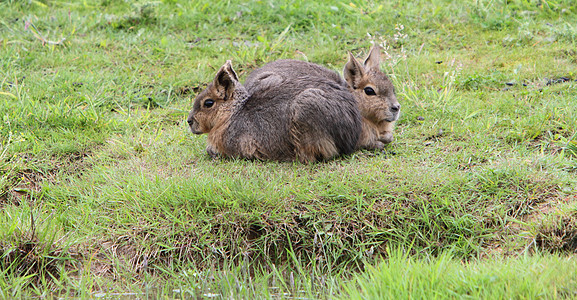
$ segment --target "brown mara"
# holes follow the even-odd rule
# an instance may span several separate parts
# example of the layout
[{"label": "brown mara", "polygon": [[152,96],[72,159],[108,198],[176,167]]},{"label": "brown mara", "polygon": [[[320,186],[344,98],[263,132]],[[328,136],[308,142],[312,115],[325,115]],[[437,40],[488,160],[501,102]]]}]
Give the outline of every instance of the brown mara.
[{"label": "brown mara", "polygon": [[[393,141],[393,133],[394,125],[400,115],[400,105],[397,100],[394,88],[390,80],[380,69],[380,47],[374,45],[362,64],[349,52],[349,59],[343,70],[344,79],[335,72],[319,65],[297,60],[280,60],[269,63],[251,73],[245,81],[245,86],[249,93],[256,92],[261,89],[267,89],[269,84],[275,84],[280,81],[309,76],[328,79],[339,85],[344,86],[351,92],[356,101],[362,117],[363,129],[356,149],[383,149],[384,145]],[[279,77],[275,80],[269,80],[273,76]]]},{"label": "brown mara", "polygon": [[191,131],[196,134],[208,133],[207,153],[214,157],[218,156],[265,160],[313,162],[351,153],[358,149],[381,149],[393,140],[392,129],[399,115],[400,106],[396,99],[391,81],[379,70],[379,49],[374,47],[362,65],[351,54],[344,70],[345,81],[335,72],[318,65],[296,60],[281,60],[269,63],[249,75],[244,85],[240,83],[229,60],[218,71],[212,83],[196,97],[188,119]]}]

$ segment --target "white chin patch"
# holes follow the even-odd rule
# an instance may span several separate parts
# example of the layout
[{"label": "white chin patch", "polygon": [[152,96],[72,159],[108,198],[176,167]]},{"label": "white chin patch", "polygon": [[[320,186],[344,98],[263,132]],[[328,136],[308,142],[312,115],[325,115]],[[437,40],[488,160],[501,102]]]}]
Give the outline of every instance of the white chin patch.
[{"label": "white chin patch", "polygon": [[394,120],[395,121],[396,121],[400,118],[401,112],[402,111],[399,111],[396,116]]}]

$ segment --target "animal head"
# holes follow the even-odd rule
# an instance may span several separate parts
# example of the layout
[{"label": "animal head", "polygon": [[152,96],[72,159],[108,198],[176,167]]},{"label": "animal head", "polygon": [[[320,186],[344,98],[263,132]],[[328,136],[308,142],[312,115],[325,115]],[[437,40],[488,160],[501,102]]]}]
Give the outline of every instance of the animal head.
[{"label": "animal head", "polygon": [[218,71],[212,83],[194,99],[193,108],[189,114],[187,121],[193,134],[198,134],[209,133],[216,127],[224,123],[229,119],[235,104],[246,99],[249,96],[245,89],[239,81],[237,75],[233,69],[229,59]]},{"label": "animal head", "polygon": [[400,105],[396,97],[394,88],[390,80],[380,69],[380,47],[374,46],[362,65],[349,51],[349,60],[343,69],[344,77],[347,82],[350,89],[358,103],[361,115],[370,122],[374,124],[379,128],[386,127],[386,123],[392,123],[399,119],[400,111]]}]

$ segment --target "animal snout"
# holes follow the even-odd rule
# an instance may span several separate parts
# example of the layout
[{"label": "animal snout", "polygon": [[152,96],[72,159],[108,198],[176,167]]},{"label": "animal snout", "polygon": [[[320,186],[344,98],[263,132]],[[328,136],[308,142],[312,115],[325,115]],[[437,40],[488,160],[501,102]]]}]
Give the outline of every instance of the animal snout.
[{"label": "animal snout", "polygon": [[401,105],[399,104],[395,104],[390,107],[391,112],[396,114],[397,113],[401,110],[400,109]]},{"label": "animal snout", "polygon": [[196,122],[194,118],[191,116],[190,116],[187,118],[187,122],[192,129],[194,127]]},{"label": "animal snout", "polygon": [[202,132],[198,129],[199,125],[197,121],[191,116],[189,116],[187,120],[187,124],[188,123],[192,133],[197,134],[202,134]]}]

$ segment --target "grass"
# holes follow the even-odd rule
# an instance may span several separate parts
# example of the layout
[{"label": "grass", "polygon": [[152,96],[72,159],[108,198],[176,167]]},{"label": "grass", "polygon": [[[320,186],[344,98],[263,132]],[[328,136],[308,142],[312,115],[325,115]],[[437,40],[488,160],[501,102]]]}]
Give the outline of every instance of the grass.
[{"label": "grass", "polygon": [[382,262],[376,267],[369,267],[366,273],[359,276],[347,286],[346,299],[407,299],[411,298],[428,299],[468,298],[481,299],[508,299],[517,298],[540,299],[570,299],[575,297],[575,288],[577,281],[575,274],[575,260],[554,255],[546,255],[520,256],[513,259],[497,259],[487,262],[481,262],[463,263],[446,254],[432,259],[415,259],[399,251],[392,252],[387,262]]},{"label": "grass", "polygon": [[[139,2],[97,1],[12,1],[0,2],[0,266],[0,298],[135,296],[185,298],[348,298],[462,298],[572,298],[575,294],[577,215],[577,98],[575,6],[569,1],[411,1],[367,2],[253,1],[248,2],[176,1]],[[385,46],[383,69],[392,79],[404,111],[396,129],[396,140],[383,152],[361,152],[329,162],[314,164],[212,160],[204,152],[206,136],[191,136],[185,121],[193,97],[205,87],[221,64],[230,58],[242,78],[260,65],[279,58],[295,58],[318,63],[340,71],[350,50],[359,57],[365,54],[372,42]]]}]

